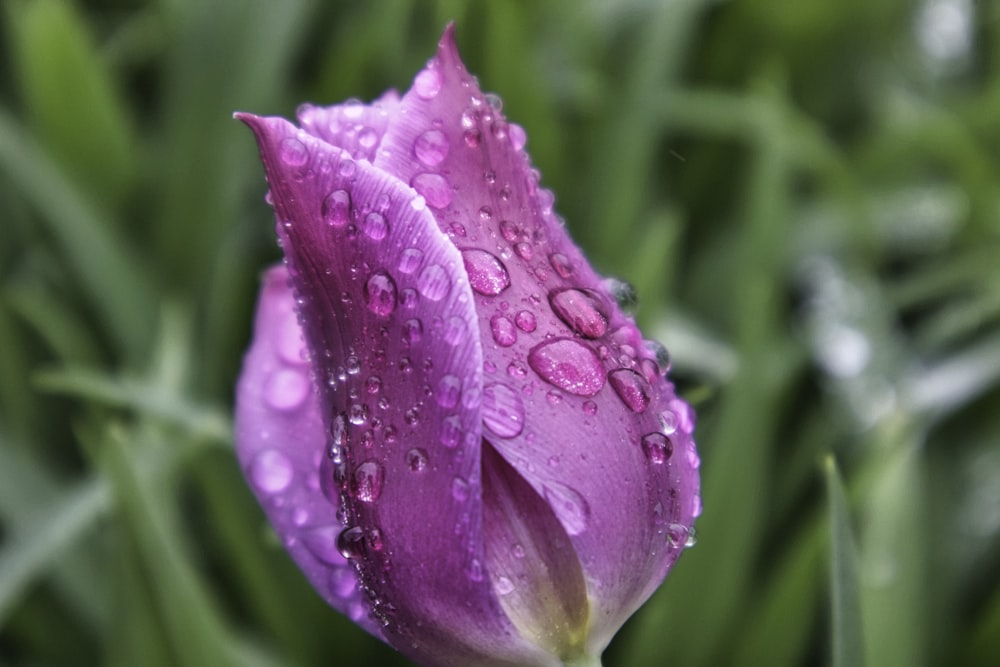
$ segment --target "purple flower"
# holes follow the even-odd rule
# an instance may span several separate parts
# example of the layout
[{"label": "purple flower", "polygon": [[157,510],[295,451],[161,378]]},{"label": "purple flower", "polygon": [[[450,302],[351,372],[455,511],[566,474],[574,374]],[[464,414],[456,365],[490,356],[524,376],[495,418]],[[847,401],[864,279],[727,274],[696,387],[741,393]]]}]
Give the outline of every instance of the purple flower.
[{"label": "purple flower", "polygon": [[483,93],[458,56],[450,26],[431,60],[402,98],[392,91],[370,105],[301,106],[296,126],[282,119],[238,114],[258,139],[286,263],[266,273],[253,336],[238,388],[236,424],[238,456],[255,493],[284,544],[311,582],[332,606],[422,665],[597,665],[601,652],[624,621],[651,595],[685,547],[700,507],[692,412],[665,377],[666,362],[616,304],[612,291],[571,242],[524,150],[525,131],[503,117],[497,97]]}]

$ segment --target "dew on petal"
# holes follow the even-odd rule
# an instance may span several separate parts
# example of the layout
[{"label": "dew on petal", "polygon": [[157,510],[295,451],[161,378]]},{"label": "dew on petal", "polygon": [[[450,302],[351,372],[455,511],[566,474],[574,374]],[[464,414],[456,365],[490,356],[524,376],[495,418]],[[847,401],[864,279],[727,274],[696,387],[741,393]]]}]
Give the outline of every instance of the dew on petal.
[{"label": "dew on petal", "polygon": [[412,472],[422,472],[427,468],[429,460],[427,451],[422,448],[410,448],[405,455],[405,462],[408,469]]},{"label": "dew on petal", "polygon": [[572,275],[574,268],[569,259],[563,253],[554,253],[549,256],[550,264],[559,276],[565,279]]},{"label": "dew on petal", "polygon": [[457,446],[460,440],[462,430],[460,418],[456,415],[452,415],[444,418],[441,422],[441,427],[440,440],[441,444],[448,448],[453,448]]},{"label": "dew on petal", "polygon": [[459,502],[465,502],[469,496],[469,485],[467,481],[460,477],[455,477],[452,482],[451,490],[451,494],[454,499]]},{"label": "dew on petal", "polygon": [[443,408],[451,408],[457,405],[461,392],[461,381],[455,375],[447,374],[440,379],[437,386],[436,396],[437,404]]},{"label": "dew on petal", "polygon": [[441,130],[431,129],[421,134],[414,142],[413,148],[414,154],[420,162],[429,167],[434,167],[441,163],[447,156],[449,149],[449,141],[447,137]]},{"label": "dew on petal", "polygon": [[330,573],[329,583],[330,591],[336,596],[343,599],[348,598],[354,594],[357,588],[357,576],[353,568],[347,566],[343,566],[332,569]]},{"label": "dew on petal", "polygon": [[385,216],[381,213],[373,211],[366,216],[363,225],[363,230],[368,237],[376,241],[384,239],[388,233],[389,229],[388,223]]},{"label": "dew on petal", "polygon": [[609,373],[609,382],[623,402],[634,412],[641,413],[649,407],[651,390],[646,380],[638,373],[631,369],[617,369]]},{"label": "dew on petal", "polygon": [[494,589],[498,595],[503,596],[510,594],[514,589],[515,587],[512,581],[508,577],[500,575],[493,583]]},{"label": "dew on petal", "polygon": [[579,535],[586,530],[590,517],[591,512],[588,503],[578,491],[564,484],[557,482],[549,482],[544,487],[544,497],[567,532],[571,536]]},{"label": "dew on petal", "polygon": [[293,137],[289,137],[282,140],[279,149],[280,156],[283,162],[292,167],[298,167],[303,165],[307,162],[309,157],[308,150],[302,142]]},{"label": "dew on petal", "polygon": [[520,232],[516,223],[509,220],[503,220],[499,223],[499,227],[501,234],[506,241],[513,243],[519,238]]},{"label": "dew on petal", "polygon": [[598,408],[597,403],[591,400],[583,402],[582,408],[585,413],[590,416],[593,416],[597,414]]},{"label": "dew on petal", "polygon": [[671,435],[677,431],[679,421],[676,413],[668,409],[661,412],[658,416],[662,432],[667,435]]},{"label": "dew on petal", "polygon": [[420,319],[413,318],[407,320],[403,323],[402,340],[405,347],[412,347],[418,344],[422,338],[423,334],[423,325]]},{"label": "dew on petal", "polygon": [[437,264],[433,264],[426,267],[420,274],[417,281],[418,288],[423,296],[435,302],[440,300],[447,294],[450,289],[450,280],[444,268]]},{"label": "dew on petal", "polygon": [[335,525],[325,525],[306,531],[301,537],[303,545],[316,558],[327,565],[340,566],[344,565],[344,559],[338,547],[338,537],[341,531],[340,527]]},{"label": "dew on petal", "polygon": [[370,276],[365,285],[364,296],[369,310],[380,316],[386,316],[392,313],[396,306],[397,289],[394,281],[385,271],[378,271]]},{"label": "dew on petal", "polygon": [[413,89],[420,98],[427,100],[434,98],[440,90],[442,85],[442,77],[438,70],[428,67],[418,73],[414,80]]},{"label": "dew on petal", "polygon": [[427,204],[438,209],[446,208],[452,201],[454,194],[450,185],[443,175],[435,173],[426,172],[415,175],[412,179],[410,185],[425,199]]},{"label": "dew on petal", "polygon": [[350,215],[351,199],[349,193],[345,190],[339,189],[332,192],[325,197],[321,206],[321,214],[324,221],[329,225],[335,227],[342,227],[347,223]]},{"label": "dew on petal", "polygon": [[358,145],[366,149],[370,149],[375,146],[378,140],[378,133],[373,129],[369,127],[365,127],[358,135]]},{"label": "dew on petal", "polygon": [[405,275],[410,275],[416,271],[422,260],[423,252],[416,248],[405,248],[400,254],[398,266],[398,270]]},{"label": "dew on petal", "polygon": [[497,295],[510,286],[510,275],[501,260],[494,255],[486,251],[478,249],[471,249],[462,251],[463,262],[472,288],[482,295],[493,296]]},{"label": "dew on petal", "polygon": [[549,300],[555,314],[576,333],[586,338],[597,338],[601,336],[607,331],[608,321],[602,305],[593,293],[577,289],[552,290],[549,294]]},{"label": "dew on petal", "polygon": [[336,542],[338,551],[344,558],[351,559],[356,559],[361,558],[364,554],[364,532],[362,528],[357,526],[346,528],[339,533]]},{"label": "dew on petal", "polygon": [[260,491],[267,494],[274,494],[282,492],[290,485],[294,475],[294,469],[291,462],[287,456],[281,452],[273,449],[267,449],[256,455],[251,463],[248,476],[256,488]]},{"label": "dew on petal", "polygon": [[290,411],[299,408],[304,402],[310,391],[310,381],[307,375],[295,369],[280,369],[270,374],[265,382],[263,389],[263,397],[269,407],[282,411]]},{"label": "dew on petal", "polygon": [[641,445],[644,453],[650,462],[656,464],[663,464],[669,459],[673,451],[673,447],[672,443],[668,437],[662,433],[658,432],[652,432],[643,436],[641,440]]},{"label": "dew on petal", "polygon": [[458,345],[462,340],[466,333],[467,328],[464,320],[457,316],[452,316],[445,324],[443,334],[445,342],[452,346]]},{"label": "dew on petal", "polygon": [[604,367],[591,348],[574,339],[562,338],[543,342],[531,349],[528,356],[528,362],[532,369],[544,380],[557,387],[575,395],[588,397],[596,395],[605,384],[605,376]]},{"label": "dew on petal", "polygon": [[490,321],[490,326],[492,335],[495,342],[502,347],[508,347],[514,345],[517,339],[517,332],[514,325],[508,317],[502,314],[495,314]]},{"label": "dew on petal", "polygon": [[495,383],[484,386],[483,390],[482,417],[484,425],[501,438],[512,438],[523,432],[525,415],[523,402],[520,395],[508,386],[501,383]]},{"label": "dew on petal", "polygon": [[280,316],[280,321],[273,331],[274,343],[281,360],[290,364],[301,364],[305,362],[305,347],[300,327],[294,312],[288,312]]},{"label": "dew on petal", "polygon": [[381,494],[385,474],[384,469],[380,464],[373,460],[367,460],[358,465],[355,469],[350,481],[350,490],[353,497],[362,502],[369,503],[375,502]]}]

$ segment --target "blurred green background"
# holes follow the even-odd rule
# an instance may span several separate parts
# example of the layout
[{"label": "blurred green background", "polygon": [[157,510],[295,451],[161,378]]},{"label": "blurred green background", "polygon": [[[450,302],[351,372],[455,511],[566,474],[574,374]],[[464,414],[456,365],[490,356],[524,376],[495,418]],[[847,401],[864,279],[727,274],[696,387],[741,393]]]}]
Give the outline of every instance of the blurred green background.
[{"label": "blurred green background", "polygon": [[232,387],[247,340],[259,274],[279,257],[253,139],[230,115],[235,109],[290,116],[300,100],[328,103],[407,88],[449,19],[456,20],[462,54],[485,88],[503,95],[507,117],[527,127],[530,152],[573,235],[601,271],[630,280],[639,290],[639,323],[671,348],[678,385],[698,409],[705,512],[698,524],[698,543],[608,649],[606,666],[827,665],[843,666],[998,665],[1000,655],[1000,4],[991,0],[570,0],[539,2],[244,0],[4,0],[0,19],[0,665],[402,665],[407,663],[321,603],[284,554],[243,482],[231,450]]}]

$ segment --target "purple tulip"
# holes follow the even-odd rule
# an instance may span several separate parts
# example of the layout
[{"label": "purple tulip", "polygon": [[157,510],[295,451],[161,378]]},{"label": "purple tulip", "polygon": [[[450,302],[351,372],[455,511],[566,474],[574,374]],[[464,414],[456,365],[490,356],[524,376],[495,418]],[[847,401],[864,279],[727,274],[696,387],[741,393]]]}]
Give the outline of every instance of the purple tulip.
[{"label": "purple tulip", "polygon": [[689,541],[700,503],[692,411],[665,377],[666,360],[616,304],[611,286],[595,273],[565,231],[524,150],[524,129],[505,120],[497,97],[483,93],[462,64],[449,26],[436,54],[403,97],[391,91],[371,105],[301,106],[297,127],[283,119],[236,114],[256,133],[286,263],[267,272],[237,394],[236,448],[249,482],[285,546],[321,596],[365,629],[423,665],[594,665],[619,626],[653,593]]}]

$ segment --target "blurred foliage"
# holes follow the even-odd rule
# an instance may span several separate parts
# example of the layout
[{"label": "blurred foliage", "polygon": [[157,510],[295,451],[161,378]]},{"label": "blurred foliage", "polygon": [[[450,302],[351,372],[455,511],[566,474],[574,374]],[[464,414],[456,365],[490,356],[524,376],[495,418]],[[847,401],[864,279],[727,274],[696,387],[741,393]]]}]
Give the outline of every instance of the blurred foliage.
[{"label": "blurred foliage", "polygon": [[236,109],[289,116],[299,101],[332,102],[406,88],[449,19],[456,20],[463,56],[486,88],[503,94],[506,114],[528,128],[529,147],[573,234],[599,268],[634,282],[641,299],[640,322],[670,347],[681,386],[698,407],[705,511],[698,524],[699,542],[609,648],[606,665],[1000,665],[1000,4],[967,0],[733,0],[558,0],[547,2],[243,0],[7,0],[0,11],[0,618],[0,663],[15,665],[241,665],[406,664],[319,601],[281,550],[243,482],[231,451],[231,391],[249,333],[257,276],[278,254],[253,139],[230,115]]}]

